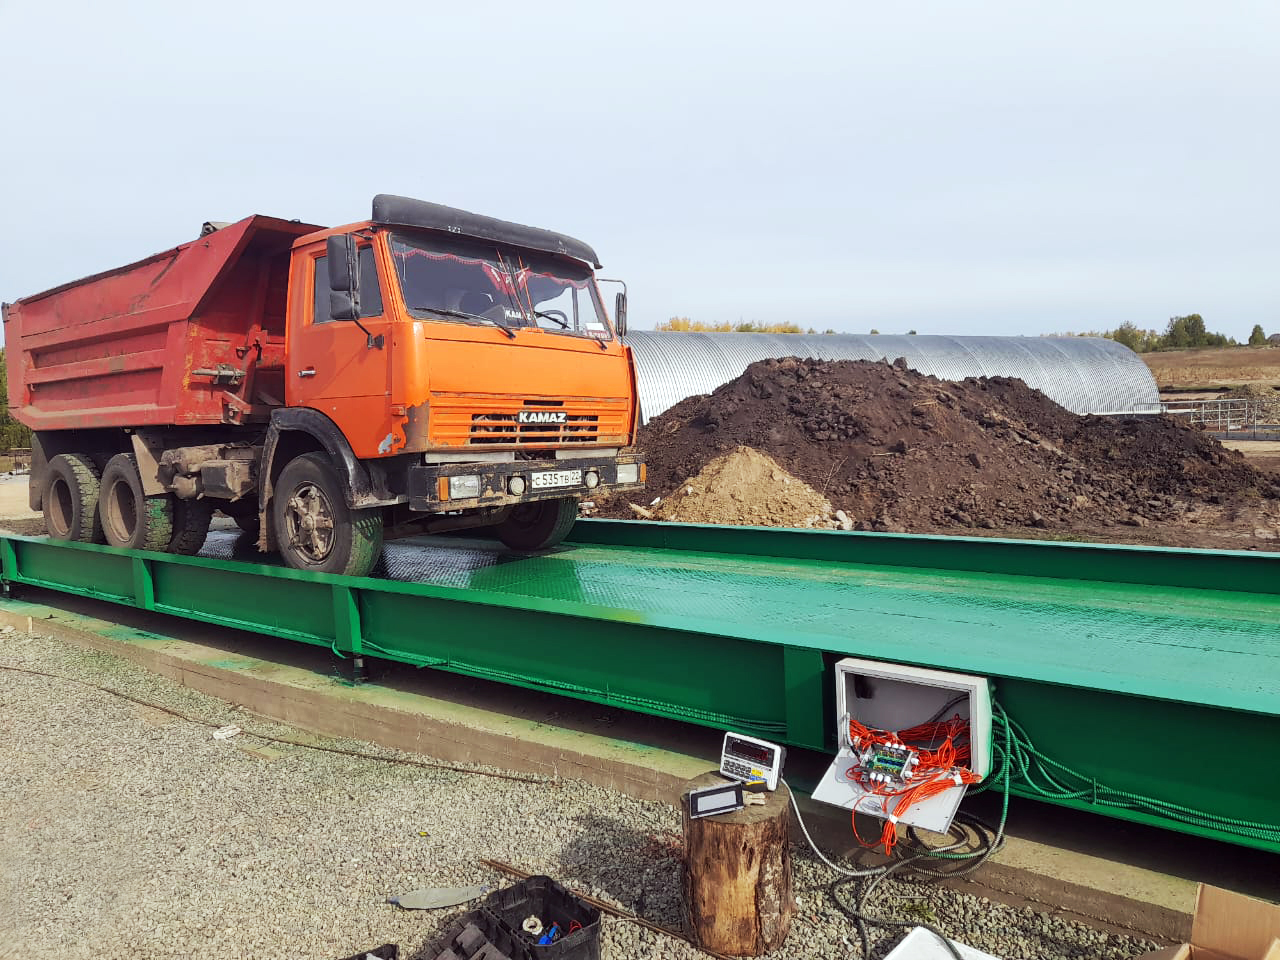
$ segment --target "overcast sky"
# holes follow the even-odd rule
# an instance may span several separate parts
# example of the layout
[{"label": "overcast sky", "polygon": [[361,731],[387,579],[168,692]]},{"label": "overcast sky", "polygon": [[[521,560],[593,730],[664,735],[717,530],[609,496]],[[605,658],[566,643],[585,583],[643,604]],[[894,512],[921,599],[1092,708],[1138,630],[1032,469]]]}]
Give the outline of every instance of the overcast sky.
[{"label": "overcast sky", "polygon": [[1280,331],[1280,4],[1202,1],[817,3],[348,3],[0,2],[4,65],[0,298],[10,300],[192,239],[203,221],[262,213],[330,225],[366,218],[375,192],[400,193],[562,231],[594,245],[610,275],[630,282],[632,325],[643,328],[677,314],[700,320],[786,320],[843,331],[1021,334],[1114,327],[1125,320],[1160,329],[1171,315],[1200,312],[1209,327],[1244,339],[1255,322]]}]

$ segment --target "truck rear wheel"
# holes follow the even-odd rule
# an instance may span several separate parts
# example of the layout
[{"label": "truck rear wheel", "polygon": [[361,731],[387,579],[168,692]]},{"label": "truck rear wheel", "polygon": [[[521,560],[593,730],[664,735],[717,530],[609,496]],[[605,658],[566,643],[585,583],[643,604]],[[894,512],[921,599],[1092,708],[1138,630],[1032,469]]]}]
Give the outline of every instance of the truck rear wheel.
[{"label": "truck rear wheel", "polygon": [[295,458],[284,469],[274,487],[271,510],[272,522],[282,557],[289,566],[298,569],[363,577],[373,568],[381,553],[383,538],[383,519],[380,509],[353,510],[346,505],[343,484],[325,457],[317,453],[308,453]]},{"label": "truck rear wheel", "polygon": [[77,454],[60,454],[50,460],[47,467],[48,485],[43,494],[43,512],[46,530],[50,537],[57,540],[102,543],[103,534],[98,514],[100,490],[100,473],[94,463],[87,457]]},{"label": "truck rear wheel", "polygon": [[181,499],[175,497],[173,501],[173,534],[167,549],[171,553],[191,556],[197,554],[203,546],[208,534],[214,507],[208,499]]},{"label": "truck rear wheel", "polygon": [[514,550],[531,551],[549,548],[561,542],[572,529],[578,514],[578,501],[574,498],[560,498],[517,505],[508,517],[493,528],[500,541]]},{"label": "truck rear wheel", "polygon": [[118,454],[109,461],[101,476],[101,489],[98,506],[102,529],[107,543],[115,547],[163,552],[167,550],[173,537],[174,507],[169,493],[146,497],[135,456],[131,454]]}]

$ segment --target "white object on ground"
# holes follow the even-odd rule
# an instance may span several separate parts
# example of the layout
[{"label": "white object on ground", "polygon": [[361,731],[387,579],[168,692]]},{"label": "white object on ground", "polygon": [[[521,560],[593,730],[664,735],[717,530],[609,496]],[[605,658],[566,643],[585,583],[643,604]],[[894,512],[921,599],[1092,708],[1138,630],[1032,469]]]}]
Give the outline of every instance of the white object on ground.
[{"label": "white object on ground", "polygon": [[[954,960],[953,956],[935,934],[922,927],[914,927],[883,960]],[[953,940],[950,941],[965,960],[999,960],[999,958]]]}]

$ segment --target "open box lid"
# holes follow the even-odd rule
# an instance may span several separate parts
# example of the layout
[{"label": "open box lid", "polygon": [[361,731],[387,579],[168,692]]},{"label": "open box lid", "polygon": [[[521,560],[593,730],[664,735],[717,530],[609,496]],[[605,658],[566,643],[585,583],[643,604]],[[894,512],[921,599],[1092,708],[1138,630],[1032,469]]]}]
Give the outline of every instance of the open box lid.
[{"label": "open box lid", "polygon": [[1202,883],[1197,896],[1190,943],[1168,948],[1146,955],[1151,960],[1280,960],[1280,906]]},{"label": "open box lid", "polygon": [[[847,749],[841,749],[812,794],[814,800],[849,809],[854,809],[882,820],[886,819],[885,798],[871,792],[849,776],[849,771],[855,768],[859,761],[856,755]],[[909,826],[915,826],[938,833],[947,833],[967,787],[960,784],[899,811],[892,803],[891,810],[900,822]]]}]

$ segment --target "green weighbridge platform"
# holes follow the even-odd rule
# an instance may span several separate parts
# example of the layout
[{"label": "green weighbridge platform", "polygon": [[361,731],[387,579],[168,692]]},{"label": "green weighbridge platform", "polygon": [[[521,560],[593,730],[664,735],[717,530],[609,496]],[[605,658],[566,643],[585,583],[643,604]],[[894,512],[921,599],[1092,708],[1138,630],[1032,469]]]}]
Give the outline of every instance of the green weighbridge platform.
[{"label": "green weighbridge platform", "polygon": [[988,676],[1006,722],[995,734],[1035,746],[1005,766],[1009,792],[1280,853],[1280,555],[964,538],[582,520],[562,547],[528,556],[483,540],[424,538],[388,543],[377,577],[353,578],[306,573],[264,563],[246,539],[215,532],[197,558],[10,536],[0,538],[5,588],[31,585],[327,647],[340,655],[382,657],[754,735],[796,746],[834,752],[833,663],[847,656]]}]

